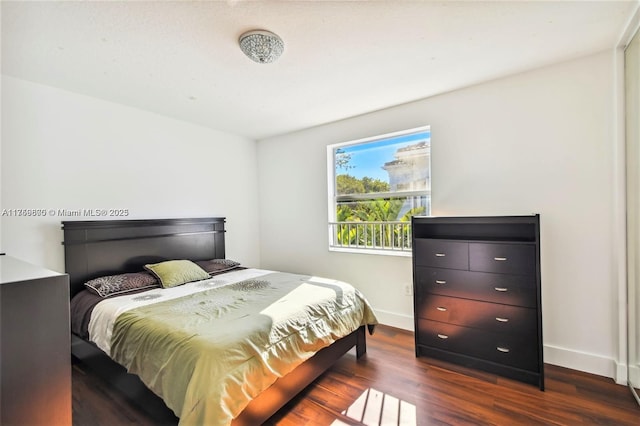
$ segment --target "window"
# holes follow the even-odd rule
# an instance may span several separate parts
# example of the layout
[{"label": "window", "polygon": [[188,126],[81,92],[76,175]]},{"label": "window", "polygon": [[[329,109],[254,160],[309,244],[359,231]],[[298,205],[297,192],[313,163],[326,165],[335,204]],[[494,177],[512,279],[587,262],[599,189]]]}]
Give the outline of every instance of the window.
[{"label": "window", "polygon": [[411,241],[410,218],[415,215],[430,215],[430,128],[427,126],[415,129],[332,145],[327,147],[329,200],[329,232],[330,250],[398,254],[411,252]]}]

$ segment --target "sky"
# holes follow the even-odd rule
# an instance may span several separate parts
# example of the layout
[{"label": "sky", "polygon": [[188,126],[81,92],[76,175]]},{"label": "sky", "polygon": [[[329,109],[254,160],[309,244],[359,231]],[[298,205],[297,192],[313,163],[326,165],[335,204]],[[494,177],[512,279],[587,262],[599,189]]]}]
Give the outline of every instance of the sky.
[{"label": "sky", "polygon": [[373,142],[340,147],[341,150],[351,155],[351,159],[348,165],[353,167],[346,171],[343,169],[336,170],[336,174],[342,174],[346,173],[359,179],[365,176],[382,180],[388,182],[388,173],[381,167],[387,162],[394,160],[394,153],[400,148],[430,138],[430,131],[399,136],[394,138],[384,139],[377,142]]}]

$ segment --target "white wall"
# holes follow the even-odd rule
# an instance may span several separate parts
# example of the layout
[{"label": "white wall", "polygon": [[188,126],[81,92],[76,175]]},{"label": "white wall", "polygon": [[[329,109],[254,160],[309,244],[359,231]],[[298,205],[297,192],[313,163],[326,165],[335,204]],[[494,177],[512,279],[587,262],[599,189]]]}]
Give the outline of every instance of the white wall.
[{"label": "white wall", "polygon": [[628,217],[627,221],[628,231],[628,330],[629,382],[636,388],[640,388],[640,217],[640,84],[640,31],[638,31],[629,44],[625,51],[626,138],[627,158],[627,201]]},{"label": "white wall", "polygon": [[[129,210],[131,219],[151,218],[227,216],[227,256],[253,266],[260,264],[259,251],[255,241],[258,230],[257,189],[257,165],[255,141],[124,106],[10,77],[2,76],[1,209],[75,209],[120,208]],[[91,217],[64,217],[57,214],[43,217],[1,216],[2,239],[0,250],[17,257],[57,271],[64,271],[64,263],[60,222],[64,220],[95,220]]]},{"label": "white wall", "polygon": [[620,172],[614,155],[615,114],[614,110],[615,86],[614,52],[610,51],[536,70],[401,106],[291,134],[258,141],[261,248],[262,267],[308,272],[350,281],[364,292],[384,323],[407,328],[412,328],[412,300],[402,292],[404,284],[412,282],[410,258],[328,252],[327,243],[326,145],[426,125],[430,125],[432,133],[432,199],[434,215],[512,215],[540,213],[545,362],[612,377],[616,374],[618,330],[617,300],[619,281],[615,266],[620,261],[614,257],[616,215],[611,188]]}]

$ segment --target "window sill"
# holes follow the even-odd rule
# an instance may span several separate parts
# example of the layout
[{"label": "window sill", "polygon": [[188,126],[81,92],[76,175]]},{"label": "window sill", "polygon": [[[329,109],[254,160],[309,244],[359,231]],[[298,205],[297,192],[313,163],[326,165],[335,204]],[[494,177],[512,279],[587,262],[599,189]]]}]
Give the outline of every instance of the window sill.
[{"label": "window sill", "polygon": [[356,254],[379,255],[391,256],[404,257],[411,257],[413,252],[409,251],[393,250],[389,249],[385,250],[381,249],[367,249],[357,248],[335,247],[329,247],[329,251],[332,252],[355,253]]}]

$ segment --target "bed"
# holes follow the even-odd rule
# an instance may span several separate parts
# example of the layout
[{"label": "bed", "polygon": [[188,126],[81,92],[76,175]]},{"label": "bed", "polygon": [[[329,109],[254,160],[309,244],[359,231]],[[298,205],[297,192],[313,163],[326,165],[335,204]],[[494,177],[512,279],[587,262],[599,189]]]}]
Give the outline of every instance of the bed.
[{"label": "bed", "polygon": [[[359,292],[347,284],[324,278],[257,269],[232,263],[225,255],[225,218],[188,218],[182,219],[63,221],[65,268],[69,275],[72,300],[72,321],[72,356],[85,364],[152,415],[172,410],[182,424],[254,425],[263,423],[354,346],[358,359],[366,352],[366,328],[370,333],[377,322],[369,305]],[[85,283],[101,282],[101,277],[135,275],[141,272],[162,279],[161,285],[101,298],[86,289]],[[156,267],[174,266],[179,262],[188,269],[197,264],[212,274],[172,285]],[[207,262],[229,265],[231,270],[207,270]]]}]

